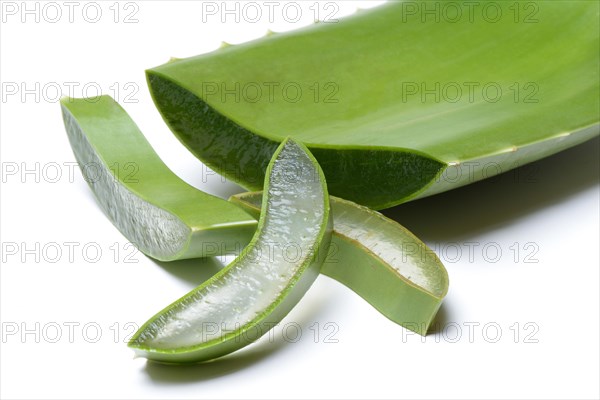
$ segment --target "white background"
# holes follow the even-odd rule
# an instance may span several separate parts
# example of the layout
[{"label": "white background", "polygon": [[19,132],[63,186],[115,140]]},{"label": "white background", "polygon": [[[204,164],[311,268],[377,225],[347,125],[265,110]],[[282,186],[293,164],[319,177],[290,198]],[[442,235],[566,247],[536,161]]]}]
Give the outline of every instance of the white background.
[{"label": "white background", "polygon": [[[124,342],[133,329],[163,307],[196,286],[219,268],[219,260],[197,260],[160,264],[132,251],[126,240],[103,215],[77,169],[69,170],[74,161],[63,126],[56,88],[68,95],[70,82],[78,84],[72,95],[81,96],[85,84],[93,96],[98,86],[123,104],[167,164],[188,183],[224,198],[242,189],[209,173],[170,133],[150,100],[143,70],[166,62],[170,56],[185,57],[216,49],[222,39],[235,44],[261,36],[269,28],[275,31],[295,29],[312,21],[311,2],[304,2],[301,22],[287,23],[280,12],[257,23],[220,23],[218,15],[203,22],[200,2],[141,1],[120,5],[116,23],[114,1],[98,2],[103,16],[94,24],[94,8],[82,15],[84,3],[78,3],[70,23],[67,5],[58,1],[63,19],[53,24],[57,12],[38,1],[39,22],[30,14],[22,24],[22,3],[6,2],[18,6],[17,14],[4,13],[0,32],[2,99],[0,115],[2,172],[1,212],[2,256],[0,296],[2,329],[0,393],[3,398],[254,398],[261,397],[540,398],[599,398],[599,183],[597,139],[498,178],[392,209],[387,212],[433,247],[450,271],[451,287],[440,314],[439,329],[424,340],[385,319],[360,298],[330,278],[320,277],[303,300],[273,333],[242,351],[206,365],[162,366],[135,359]],[[336,17],[348,14],[365,1],[341,4]],[[124,23],[125,16],[133,12],[137,22]],[[303,334],[292,344],[298,326]],[[72,258],[67,243],[74,243]],[[23,97],[23,88],[34,90]]]}]

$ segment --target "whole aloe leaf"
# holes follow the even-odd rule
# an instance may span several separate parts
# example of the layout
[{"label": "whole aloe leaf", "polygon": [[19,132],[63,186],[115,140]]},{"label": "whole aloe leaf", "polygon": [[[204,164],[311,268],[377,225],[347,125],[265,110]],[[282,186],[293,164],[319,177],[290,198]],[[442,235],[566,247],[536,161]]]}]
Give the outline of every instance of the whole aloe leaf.
[{"label": "whole aloe leaf", "polygon": [[435,18],[423,12],[432,2],[393,2],[331,24],[319,24],[290,33],[271,35],[259,40],[186,59],[177,60],[146,71],[154,102],[176,135],[198,157],[214,169],[251,190],[260,189],[268,162],[279,144],[288,134],[308,145],[326,174],[330,193],[375,208],[383,208],[471,183],[563,150],[597,135],[600,117],[598,1],[531,1],[526,9],[520,2],[480,2],[470,2],[473,11],[459,18]]}]

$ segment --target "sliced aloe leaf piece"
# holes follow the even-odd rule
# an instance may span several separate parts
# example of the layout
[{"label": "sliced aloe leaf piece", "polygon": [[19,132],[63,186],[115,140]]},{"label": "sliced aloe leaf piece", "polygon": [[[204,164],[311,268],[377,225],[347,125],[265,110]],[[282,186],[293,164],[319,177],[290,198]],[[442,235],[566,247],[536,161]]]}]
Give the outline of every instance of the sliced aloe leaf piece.
[{"label": "sliced aloe leaf piece", "polygon": [[257,225],[256,221],[248,214],[224,200],[197,190],[180,179],[162,162],[128,114],[109,95],[91,99],[62,98],[61,103],[64,122],[71,146],[84,176],[104,212],[123,235],[147,255],[162,261],[217,255],[222,252],[234,252],[247,243]]},{"label": "sliced aloe leaf piece", "polygon": [[150,319],[132,338],[129,345],[139,355],[161,362],[195,362],[209,360],[232,352],[252,342],[277,324],[301,298],[319,274],[321,264],[326,256],[331,238],[332,224],[328,194],[323,173],[314,158],[304,146],[288,139],[279,147],[267,169],[262,210],[257,230],[249,245],[239,257],[209,280]]},{"label": "sliced aloe leaf piece", "polygon": [[[403,226],[375,211],[347,200],[330,196],[330,200],[334,223],[330,254],[321,268],[321,272],[344,284],[362,297],[389,319],[421,335],[425,335],[437,312],[448,290],[449,282],[447,271],[435,253]],[[237,204],[250,213],[258,217],[261,211],[262,192],[248,192],[231,196],[230,201]]]},{"label": "sliced aloe leaf piece", "polygon": [[452,3],[462,15],[431,15],[432,2],[393,2],[332,23],[323,23],[288,33],[271,35],[248,43],[223,48],[212,53],[174,61],[147,71],[149,85],[156,105],[175,134],[198,157],[215,170],[251,190],[260,190],[266,166],[281,139],[290,134],[308,146],[325,172],[331,194],[378,209],[465,185],[555,153],[598,135],[600,118],[599,37],[599,1],[553,1]]}]

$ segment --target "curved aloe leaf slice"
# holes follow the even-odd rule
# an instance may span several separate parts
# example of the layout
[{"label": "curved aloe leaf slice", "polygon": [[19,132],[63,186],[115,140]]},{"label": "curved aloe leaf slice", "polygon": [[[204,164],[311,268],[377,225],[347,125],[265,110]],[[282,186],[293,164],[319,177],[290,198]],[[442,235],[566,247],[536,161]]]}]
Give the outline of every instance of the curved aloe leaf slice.
[{"label": "curved aloe leaf slice", "polygon": [[[425,335],[439,308],[448,290],[449,281],[447,271],[435,253],[403,226],[375,211],[346,200],[330,196],[334,227],[330,252],[332,256],[324,262],[320,272],[339,281],[357,293],[388,318],[401,325],[420,334]],[[232,196],[229,200],[238,205],[257,217],[261,213],[262,192],[249,192]]]},{"label": "curved aloe leaf slice", "polygon": [[287,139],[277,150],[268,168],[261,216],[253,239],[241,255],[212,278],[150,319],[133,337],[129,345],[138,354],[153,360],[165,362],[194,362],[208,360],[230,353],[252,342],[279,322],[301,298],[319,274],[320,267],[326,255],[331,237],[332,222],[328,194],[324,176],[316,161],[303,145]]},{"label": "curved aloe leaf slice", "polygon": [[234,252],[247,243],[256,227],[256,221],[243,211],[224,200],[199,191],[178,178],[159,158],[136,125],[122,108],[109,95],[92,99],[79,99],[65,98],[61,100],[63,118],[72,149],[86,179],[104,212],[118,229],[145,254],[163,261],[206,256],[207,251],[216,256],[220,252]]},{"label": "curved aloe leaf slice", "polygon": [[212,168],[251,190],[260,190],[267,162],[284,136],[291,134],[310,148],[326,174],[330,193],[378,209],[471,183],[549,155],[598,135],[600,90],[598,61],[599,31],[598,21],[599,1],[568,1],[553,1],[456,3],[454,7],[462,8],[462,17],[441,18],[425,14],[432,2],[394,2],[330,24],[319,24],[289,33],[271,35],[258,40],[187,59],[176,60],[146,71],[154,102],[175,134],[192,152]]}]

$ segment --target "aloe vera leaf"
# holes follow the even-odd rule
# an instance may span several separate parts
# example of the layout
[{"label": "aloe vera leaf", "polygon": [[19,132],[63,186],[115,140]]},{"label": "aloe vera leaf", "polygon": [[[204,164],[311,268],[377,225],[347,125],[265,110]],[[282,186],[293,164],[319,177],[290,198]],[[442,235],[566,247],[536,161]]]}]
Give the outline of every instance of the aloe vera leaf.
[{"label": "aloe vera leaf", "polygon": [[180,363],[210,360],[237,350],[254,341],[282,320],[309,288],[318,275],[331,240],[332,224],[328,192],[323,173],[315,159],[303,145],[288,139],[281,144],[268,167],[262,209],[257,230],[249,245],[239,257],[208,281],[158,313],[136,332],[129,345],[137,354],[156,361]]},{"label": "aloe vera leaf", "polygon": [[[161,114],[178,138],[200,159],[225,176],[251,190],[259,190],[268,160],[284,136],[291,135],[308,146],[326,173],[330,193],[378,209],[465,185],[555,153],[598,135],[600,85],[598,62],[599,34],[597,1],[533,1],[516,17],[514,7],[523,3],[480,1],[469,14],[466,3],[457,2],[464,14],[457,20],[426,18],[422,12],[410,13],[406,2],[393,2],[332,23],[322,23],[292,32],[272,35],[244,44],[231,46],[203,55],[174,61],[146,71],[152,96]],[[494,22],[483,9],[498,8],[502,17]],[[431,2],[407,2],[419,11],[431,6]],[[454,83],[462,90],[459,98],[452,92]],[[419,94],[409,95],[417,84]],[[294,91],[299,87],[302,95],[298,99]],[[493,93],[499,87],[503,96]]]},{"label": "aloe vera leaf", "polygon": [[258,223],[251,216],[224,200],[197,190],[180,179],[162,162],[128,114],[109,95],[92,99],[62,98],[61,103],[64,122],[71,146],[84,176],[104,212],[121,233],[144,253],[156,259],[166,261],[178,259],[202,257],[206,255],[217,255],[221,252],[234,252],[247,243]]},{"label": "aloe vera leaf", "polygon": [[[448,290],[449,281],[447,271],[435,253],[403,226],[379,213],[350,201],[330,196],[330,200],[334,224],[329,256],[322,265],[321,272],[340,282],[358,294],[389,319],[421,335],[425,335],[437,312]],[[248,192],[231,196],[230,201],[257,217],[261,214],[262,192]]]}]

